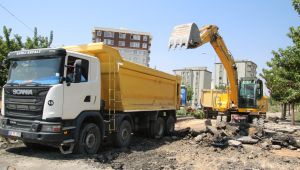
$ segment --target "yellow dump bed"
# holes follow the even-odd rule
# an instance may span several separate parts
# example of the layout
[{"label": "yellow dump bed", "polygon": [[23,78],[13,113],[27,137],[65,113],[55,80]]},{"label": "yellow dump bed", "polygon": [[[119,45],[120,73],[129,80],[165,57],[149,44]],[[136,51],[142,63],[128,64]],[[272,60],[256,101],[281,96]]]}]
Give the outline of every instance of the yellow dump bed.
[{"label": "yellow dump bed", "polygon": [[121,57],[118,50],[103,44],[104,43],[90,43],[92,44],[65,47],[63,47],[69,51],[73,51],[94,56],[100,60],[101,74],[101,97],[105,102],[106,110],[110,109],[114,109],[118,111],[128,112],[137,111],[146,111],[169,110],[174,110],[179,107],[180,95],[180,77],[172,75],[156,70],[137,64],[131,62],[126,60]]},{"label": "yellow dump bed", "polygon": [[215,111],[222,111],[220,112],[227,110],[228,106],[228,95],[229,97],[227,90],[208,89],[207,89],[203,89],[202,91],[201,102],[202,107],[206,108],[210,108]]}]

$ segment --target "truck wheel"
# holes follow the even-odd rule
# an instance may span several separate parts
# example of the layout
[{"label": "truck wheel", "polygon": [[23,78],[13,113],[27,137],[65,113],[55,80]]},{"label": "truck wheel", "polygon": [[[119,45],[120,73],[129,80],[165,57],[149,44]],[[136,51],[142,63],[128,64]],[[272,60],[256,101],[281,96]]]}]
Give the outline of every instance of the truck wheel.
[{"label": "truck wheel", "polygon": [[169,116],[166,121],[166,124],[165,133],[168,135],[172,134],[175,130],[175,118],[173,116]]},{"label": "truck wheel", "polygon": [[77,153],[86,154],[93,154],[97,153],[100,147],[101,141],[101,133],[99,128],[96,124],[92,123],[86,123],[88,124],[84,124],[83,127],[80,132],[79,140],[77,144]]},{"label": "truck wheel", "polygon": [[120,147],[126,147],[130,144],[132,129],[131,125],[128,120],[123,120],[118,131],[114,134],[114,142],[115,146]]},{"label": "truck wheel", "polygon": [[151,128],[150,126],[151,130],[150,128],[151,132],[151,137],[154,138],[162,138],[164,136],[165,130],[165,121],[162,117],[158,117],[157,120],[151,123]]}]

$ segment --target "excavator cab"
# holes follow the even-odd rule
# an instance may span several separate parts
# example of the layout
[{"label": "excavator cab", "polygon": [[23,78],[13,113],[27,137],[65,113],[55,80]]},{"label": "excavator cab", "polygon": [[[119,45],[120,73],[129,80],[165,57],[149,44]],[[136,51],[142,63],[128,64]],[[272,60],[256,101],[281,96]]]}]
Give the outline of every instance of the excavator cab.
[{"label": "excavator cab", "polygon": [[250,78],[241,78],[239,84],[239,98],[238,96],[239,103],[238,101],[239,108],[257,108],[257,101],[261,99],[263,96],[263,84],[261,80],[256,78],[248,77]]}]

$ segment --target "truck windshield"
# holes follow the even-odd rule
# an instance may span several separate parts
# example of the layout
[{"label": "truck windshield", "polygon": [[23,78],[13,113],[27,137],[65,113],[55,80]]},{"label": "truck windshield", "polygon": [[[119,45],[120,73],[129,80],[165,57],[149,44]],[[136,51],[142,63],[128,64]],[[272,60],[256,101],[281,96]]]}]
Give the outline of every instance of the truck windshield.
[{"label": "truck windshield", "polygon": [[57,84],[59,83],[60,71],[61,62],[62,58],[60,57],[56,57],[58,58],[43,58],[24,60],[18,60],[12,61],[10,69],[10,71],[7,84]]}]

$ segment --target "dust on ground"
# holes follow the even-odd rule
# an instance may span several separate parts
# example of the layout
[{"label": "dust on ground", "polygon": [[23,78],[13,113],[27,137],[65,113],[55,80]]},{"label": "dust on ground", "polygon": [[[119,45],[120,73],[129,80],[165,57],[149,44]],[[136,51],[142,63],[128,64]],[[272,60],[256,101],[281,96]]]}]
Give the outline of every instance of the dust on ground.
[{"label": "dust on ground", "polygon": [[[110,169],[300,169],[300,152],[296,150],[281,149],[279,150],[268,150],[264,149],[258,144],[251,145],[243,144],[243,147],[232,147],[230,146],[222,148],[214,147],[210,145],[201,145],[195,141],[194,137],[188,137],[192,131],[201,131],[206,129],[204,120],[195,119],[179,122],[176,125],[177,134],[166,137],[162,139],[150,139],[140,136],[134,136],[130,147],[121,149],[113,148],[109,143],[105,145],[99,153],[95,155],[89,156],[72,154],[68,155],[64,155],[60,154],[59,150],[51,148],[33,149],[26,148],[21,142],[6,146],[2,144],[0,148],[0,169],[26,169],[37,170],[58,169]],[[212,125],[215,126],[215,121],[212,121]],[[187,126],[192,129],[186,130]]]}]

